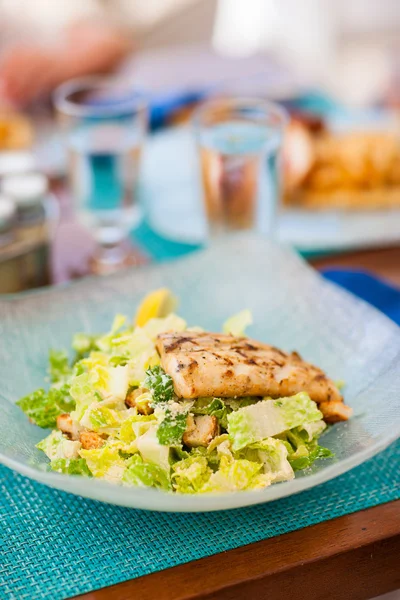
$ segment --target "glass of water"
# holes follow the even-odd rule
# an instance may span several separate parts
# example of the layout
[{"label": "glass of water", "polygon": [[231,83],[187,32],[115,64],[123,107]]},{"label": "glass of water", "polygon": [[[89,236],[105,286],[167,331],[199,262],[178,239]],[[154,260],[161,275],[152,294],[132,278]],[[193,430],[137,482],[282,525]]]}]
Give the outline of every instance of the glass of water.
[{"label": "glass of water", "polygon": [[122,81],[90,77],[66,82],[55,91],[54,100],[68,151],[68,166],[70,187],[80,220],[91,229],[97,242],[97,251],[92,260],[92,270],[97,273],[107,273],[126,265],[135,263],[135,255],[128,241],[129,232],[140,221],[141,213],[138,203],[138,188],[141,152],[147,128],[147,106],[144,98]]},{"label": "glass of water", "polygon": [[282,142],[284,129],[287,119],[285,111],[275,104],[263,100],[246,98],[222,98],[209,101],[199,108],[194,117],[194,123],[199,150],[205,209],[211,236],[235,230],[246,229],[254,229],[272,236],[277,202],[279,195],[279,153]]}]

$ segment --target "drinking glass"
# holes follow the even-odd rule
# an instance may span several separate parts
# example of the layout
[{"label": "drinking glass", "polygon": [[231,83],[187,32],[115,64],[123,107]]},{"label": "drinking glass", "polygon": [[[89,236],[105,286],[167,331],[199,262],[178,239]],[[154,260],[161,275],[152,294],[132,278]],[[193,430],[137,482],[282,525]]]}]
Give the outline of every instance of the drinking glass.
[{"label": "drinking glass", "polygon": [[246,229],[254,229],[269,235],[273,235],[273,226],[279,192],[279,152],[287,119],[285,111],[277,105],[263,100],[247,98],[222,98],[209,101],[199,108],[194,117],[194,123],[199,150],[204,201],[210,236],[235,230]]},{"label": "drinking glass", "polygon": [[92,261],[92,271],[99,273],[106,273],[135,262],[133,250],[128,241],[128,234],[141,218],[141,212],[137,198],[141,152],[147,128],[147,107],[143,96],[133,91],[131,87],[118,80],[90,77],[66,82],[55,91],[54,100],[68,151],[69,183],[80,220],[93,231],[97,244],[97,249]]}]

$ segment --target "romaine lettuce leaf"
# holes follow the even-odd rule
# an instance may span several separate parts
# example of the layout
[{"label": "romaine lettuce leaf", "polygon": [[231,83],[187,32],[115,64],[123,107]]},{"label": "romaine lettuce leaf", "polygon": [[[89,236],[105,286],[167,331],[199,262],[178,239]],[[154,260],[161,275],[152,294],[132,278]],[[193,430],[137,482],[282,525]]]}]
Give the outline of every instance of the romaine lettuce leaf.
[{"label": "romaine lettuce leaf", "polygon": [[70,391],[72,397],[76,403],[76,407],[71,416],[73,420],[80,421],[88,407],[92,404],[92,403],[102,399],[97,396],[88,373],[83,373],[76,376],[72,379]]},{"label": "romaine lettuce leaf", "polygon": [[232,411],[236,411],[247,406],[250,406],[259,402],[259,398],[249,397],[243,397],[239,398],[227,398],[223,400],[227,408],[228,413]]},{"label": "romaine lettuce leaf", "polygon": [[267,438],[248,446],[249,450],[258,450],[259,459],[263,464],[264,473],[267,473],[271,478],[271,483],[290,480],[294,478],[293,468],[288,460],[288,449],[282,441],[274,438]]},{"label": "romaine lettuce leaf", "polygon": [[[334,455],[330,450],[318,444],[318,438],[321,432],[321,426],[315,430],[314,437],[310,438],[310,431],[302,426],[286,432],[282,437],[290,445],[289,450],[288,459],[292,467],[295,471],[302,470],[311,466],[315,460],[325,458],[332,458]],[[320,424],[317,421],[316,425]]]},{"label": "romaine lettuce leaf", "polygon": [[120,455],[118,449],[110,447],[106,444],[100,448],[87,450],[81,449],[79,453],[81,457],[85,459],[88,467],[94,477],[100,478],[115,483],[120,483],[122,479],[125,468],[125,463],[123,459]]},{"label": "romaine lettuce leaf", "polygon": [[174,490],[180,493],[192,494],[200,492],[203,487],[210,478],[213,472],[208,465],[207,459],[203,456],[190,456],[190,457],[175,463],[172,468],[172,478]]},{"label": "romaine lettuce leaf", "polygon": [[267,474],[260,473],[263,467],[262,463],[253,462],[245,459],[241,459],[233,460],[228,457],[223,455],[220,461],[220,466],[218,470],[212,474],[200,491],[201,493],[218,492],[239,491],[249,489],[258,489],[270,484],[270,479]]},{"label": "romaine lettuce leaf", "polygon": [[153,318],[147,321],[145,325],[142,328],[143,330],[149,337],[154,342],[159,334],[170,331],[179,332],[186,330],[186,322],[180,317],[173,313],[170,313],[167,317],[161,318]]},{"label": "romaine lettuce leaf", "polygon": [[96,343],[96,347],[103,352],[111,352],[112,350],[113,344],[119,336],[119,333],[123,326],[126,324],[127,320],[126,316],[118,314],[114,318],[110,332],[104,335],[97,338]]},{"label": "romaine lettuce leaf", "polygon": [[36,446],[38,449],[43,451],[50,460],[61,459],[70,459],[77,458],[81,445],[79,441],[72,441],[63,436],[62,432],[58,430],[54,430],[51,434],[39,442]]},{"label": "romaine lettuce leaf", "polygon": [[129,444],[148,431],[148,429],[156,424],[156,417],[153,415],[147,415],[135,414],[128,417],[121,425],[118,436],[120,440],[124,442],[125,444]]},{"label": "romaine lettuce leaf", "polygon": [[186,428],[187,420],[187,415],[183,413],[174,414],[167,410],[164,420],[160,424],[157,430],[157,437],[160,443],[160,444],[168,446],[176,446],[182,444],[182,438]]},{"label": "romaine lettuce leaf", "polygon": [[157,435],[157,426],[155,425],[147,430],[143,435],[137,437],[136,442],[138,450],[144,461],[160,466],[165,471],[169,473],[170,468],[169,455],[169,447],[165,445],[160,444]]},{"label": "romaine lettuce leaf", "polygon": [[317,445],[313,448],[307,448],[307,454],[305,454],[304,446],[300,448],[292,454],[290,454],[288,459],[294,471],[301,470],[311,467],[315,460],[319,459],[332,458],[334,457],[334,454],[327,448]]},{"label": "romaine lettuce leaf", "polygon": [[58,458],[51,461],[50,465],[51,469],[60,473],[71,475],[77,475],[91,477],[92,475],[87,465],[86,461],[82,458],[74,458],[70,459],[66,458]]},{"label": "romaine lettuce leaf", "polygon": [[75,334],[74,335],[72,341],[72,347],[76,354],[75,362],[81,359],[91,352],[91,351],[96,349],[96,340],[98,336],[93,335],[80,332]]},{"label": "romaine lettuce leaf", "polygon": [[49,366],[48,370],[51,382],[56,383],[60,382],[63,383],[67,383],[72,375],[72,370],[69,365],[69,361],[68,356],[66,352],[62,350],[50,350],[49,355]]},{"label": "romaine lettuce leaf", "polygon": [[182,438],[187,426],[187,417],[191,403],[189,404],[170,401],[171,402],[159,404],[156,408],[155,414],[160,421],[157,431],[157,437],[160,444],[168,446],[180,446],[182,443]]},{"label": "romaine lettuce leaf", "polygon": [[121,416],[118,411],[103,405],[99,405],[99,403],[95,403],[92,409],[90,406],[89,409],[85,411],[84,415],[80,421],[81,425],[88,428],[90,430],[98,432],[99,431],[104,432],[105,429],[117,429],[121,424]]},{"label": "romaine lettuce leaf", "polygon": [[326,423],[322,420],[309,423],[304,423],[298,428],[299,432],[305,431],[308,437],[308,441],[310,442],[314,439],[318,438],[325,430],[327,427]]},{"label": "romaine lettuce leaf", "polygon": [[107,392],[110,396],[124,400],[126,397],[129,387],[129,369],[128,365],[111,366],[108,368],[109,378]]},{"label": "romaine lettuce leaf", "polygon": [[136,454],[129,459],[122,479],[123,484],[142,487],[154,487],[166,490],[171,490],[171,485],[168,473],[158,465],[144,462],[140,455]]},{"label": "romaine lettuce leaf", "polygon": [[276,400],[265,400],[238,410],[228,415],[228,431],[232,441],[233,450],[238,450],[253,443],[278,434],[308,422],[318,421],[323,417],[316,404],[304,391],[293,396]]},{"label": "romaine lettuce leaf", "polygon": [[228,425],[227,417],[228,413],[232,410],[228,408],[223,400],[219,398],[199,398],[194,404],[191,409],[191,412],[196,415],[206,415],[215,416],[218,420],[219,424],[226,430]]},{"label": "romaine lettuce leaf", "polygon": [[52,429],[56,427],[56,419],[58,415],[69,412],[74,409],[75,403],[70,394],[70,389],[68,385],[64,385],[59,388],[52,388],[47,392],[41,388],[30,394],[22,398],[16,403],[32,422],[40,427]]},{"label": "romaine lettuce leaf", "polygon": [[153,397],[153,404],[167,402],[173,399],[174,394],[173,379],[158,365],[146,370],[146,377],[143,384],[145,388],[149,389]]}]

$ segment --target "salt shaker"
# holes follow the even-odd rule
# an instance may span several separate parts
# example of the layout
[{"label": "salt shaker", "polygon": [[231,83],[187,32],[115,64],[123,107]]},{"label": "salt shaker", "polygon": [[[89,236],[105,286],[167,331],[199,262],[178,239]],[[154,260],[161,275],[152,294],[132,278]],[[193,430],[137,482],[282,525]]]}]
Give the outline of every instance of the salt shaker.
[{"label": "salt shaker", "polygon": [[16,218],[16,214],[17,212],[15,203],[10,199],[5,196],[0,195],[0,247],[4,246],[12,241],[14,234],[14,229]]},{"label": "salt shaker", "polygon": [[38,172],[24,173],[4,176],[1,185],[1,190],[4,195],[12,199],[15,203],[17,207],[17,219],[19,225],[31,225],[43,221],[45,217],[44,202],[48,189],[48,185],[47,178],[42,174]]}]

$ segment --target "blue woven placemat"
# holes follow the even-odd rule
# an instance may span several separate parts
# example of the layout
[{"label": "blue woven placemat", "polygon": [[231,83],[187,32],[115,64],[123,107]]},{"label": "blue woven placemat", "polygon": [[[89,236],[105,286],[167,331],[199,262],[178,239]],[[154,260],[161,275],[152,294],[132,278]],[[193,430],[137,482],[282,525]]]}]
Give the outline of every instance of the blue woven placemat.
[{"label": "blue woven placemat", "polygon": [[0,467],[0,598],[9,600],[40,599],[57,600],[110,585],[301,528],[379,504],[400,498],[399,466],[400,456],[400,441],[384,452],[349,473],[316,488],[288,498],[255,507],[215,513],[187,514],[152,513],[110,506],[49,489],[17,474],[4,467]]},{"label": "blue woven placemat", "polygon": [[[381,454],[343,476],[301,494],[259,506],[231,511],[189,515],[145,512],[106,505],[47,488],[0,466],[0,600],[31,600],[42,599],[57,600],[97,589],[304,527],[400,498],[400,440]],[[399,323],[400,292],[363,273],[330,271],[326,276],[367,299]]]}]

